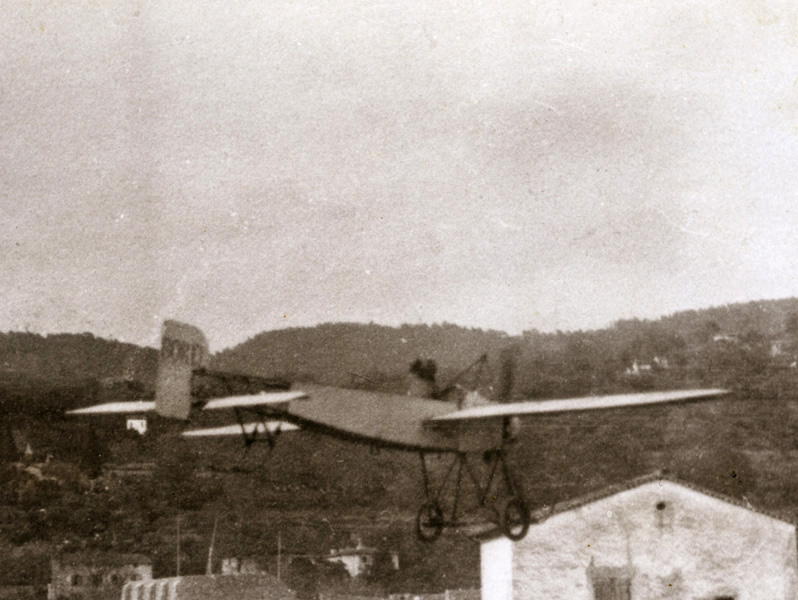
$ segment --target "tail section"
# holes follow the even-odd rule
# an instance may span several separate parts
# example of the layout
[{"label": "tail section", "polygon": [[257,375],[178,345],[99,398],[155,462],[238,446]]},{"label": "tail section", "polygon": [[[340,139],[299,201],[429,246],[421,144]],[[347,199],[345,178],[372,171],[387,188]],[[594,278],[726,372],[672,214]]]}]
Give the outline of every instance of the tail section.
[{"label": "tail section", "polygon": [[184,420],[188,419],[191,407],[191,383],[193,370],[206,367],[209,359],[208,343],[204,335],[197,327],[166,319],[162,328],[162,336],[156,383],[155,407],[158,414],[164,417]]}]

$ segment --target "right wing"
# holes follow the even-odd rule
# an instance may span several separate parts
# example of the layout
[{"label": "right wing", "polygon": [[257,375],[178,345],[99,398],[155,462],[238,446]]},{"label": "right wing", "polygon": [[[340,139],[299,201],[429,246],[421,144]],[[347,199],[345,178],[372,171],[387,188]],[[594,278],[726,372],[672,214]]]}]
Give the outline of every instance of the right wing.
[{"label": "right wing", "polygon": [[502,404],[488,404],[454,411],[428,419],[426,423],[442,423],[458,421],[470,421],[503,417],[565,413],[563,412],[617,409],[640,407],[667,403],[692,401],[725,395],[729,391],[722,389],[691,389],[625,394],[581,397],[574,398],[519,402]]}]

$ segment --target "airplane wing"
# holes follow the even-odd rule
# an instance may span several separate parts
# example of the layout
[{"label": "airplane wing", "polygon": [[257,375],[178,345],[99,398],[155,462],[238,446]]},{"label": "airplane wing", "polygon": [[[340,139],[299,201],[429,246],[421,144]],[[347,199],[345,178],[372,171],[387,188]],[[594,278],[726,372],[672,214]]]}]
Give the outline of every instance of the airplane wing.
[{"label": "airplane wing", "polygon": [[206,437],[217,436],[242,435],[242,426],[244,432],[248,437],[256,433],[260,434],[290,431],[300,429],[295,425],[289,423],[277,421],[270,421],[265,424],[262,422],[253,422],[240,425],[236,424],[218,427],[189,430],[181,434],[186,437]]},{"label": "airplane wing", "polygon": [[[277,404],[299,399],[307,398],[305,392],[292,392],[260,393],[251,395],[233,396],[210,400],[202,408],[206,410],[214,409],[255,407],[272,404]],[[114,402],[101,404],[70,410],[65,414],[74,415],[120,414],[151,412],[156,410],[156,403],[152,401],[127,401],[125,402]]]},{"label": "airplane wing", "polygon": [[585,397],[537,401],[531,401],[501,404],[493,404],[462,409],[430,418],[426,422],[431,424],[492,418],[496,417],[553,414],[576,411],[602,410],[637,407],[710,398],[726,394],[728,390],[718,389],[693,389],[691,390],[680,390]]},{"label": "airplane wing", "polygon": [[309,395],[300,391],[286,391],[288,392],[265,393],[250,395],[231,396],[210,400],[204,405],[203,410],[208,410],[238,408],[249,408],[266,405],[283,403],[301,399],[307,399]]},{"label": "airplane wing", "polygon": [[124,402],[118,402],[106,403],[67,411],[66,414],[71,415],[96,414],[138,413],[149,412],[155,410],[155,401],[126,401]]}]

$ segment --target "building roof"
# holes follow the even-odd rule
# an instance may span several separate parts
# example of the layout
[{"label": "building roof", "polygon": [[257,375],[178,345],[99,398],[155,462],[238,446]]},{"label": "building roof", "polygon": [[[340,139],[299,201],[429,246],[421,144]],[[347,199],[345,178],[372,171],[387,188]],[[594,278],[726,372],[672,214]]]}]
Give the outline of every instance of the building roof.
[{"label": "building roof", "polygon": [[372,556],[378,553],[377,548],[359,545],[355,547],[337,549],[332,549],[329,554],[322,557],[326,558],[333,558],[347,556]]},{"label": "building roof", "polygon": [[120,567],[132,565],[151,565],[152,562],[149,557],[142,554],[126,554],[111,552],[75,552],[73,553],[64,553],[54,558],[54,561],[62,565],[77,566],[89,566]]},{"label": "building roof", "polygon": [[231,598],[238,600],[295,600],[295,594],[274,576],[263,575],[204,575],[164,578],[147,581],[129,582],[123,587],[121,600],[142,600],[146,598],[159,598],[163,600],[227,600]]},{"label": "building roof", "polygon": [[[542,508],[531,513],[531,520],[533,524],[538,524],[553,516],[573,510],[629,490],[658,481],[666,481],[689,489],[732,505],[743,508],[758,514],[798,527],[798,521],[789,517],[770,510],[755,507],[745,499],[740,499],[710,490],[694,483],[682,480],[664,471],[656,471],[651,473],[619,483],[609,485],[584,495],[558,503],[552,506]],[[474,536],[481,541],[485,541],[502,537],[501,531],[493,527],[490,531]]]}]

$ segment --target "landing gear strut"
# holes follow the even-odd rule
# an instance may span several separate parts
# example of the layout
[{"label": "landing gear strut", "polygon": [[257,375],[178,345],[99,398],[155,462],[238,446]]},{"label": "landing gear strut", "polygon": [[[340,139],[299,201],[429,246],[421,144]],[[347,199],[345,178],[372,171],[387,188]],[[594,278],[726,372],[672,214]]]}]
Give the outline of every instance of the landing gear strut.
[{"label": "landing gear strut", "polygon": [[272,432],[269,428],[268,423],[264,415],[257,411],[260,422],[248,432],[246,429],[242,413],[237,407],[234,412],[242,433],[243,438],[246,451],[248,451],[254,443],[261,441],[263,438],[258,436],[265,436],[265,440],[268,444],[270,452],[273,451],[276,444],[277,438],[280,434],[279,428]]},{"label": "landing gear strut", "polygon": [[[419,452],[425,495],[425,501],[418,513],[416,524],[417,537],[424,542],[432,542],[438,538],[445,527],[456,527],[469,524],[461,519],[471,512],[488,509],[491,513],[491,519],[509,539],[516,541],[524,538],[530,526],[529,510],[520,490],[510,475],[504,448],[488,452],[485,457],[489,472],[484,487],[480,482],[465,452],[457,452],[438,490],[432,490],[426,459],[426,453]],[[471,481],[477,497],[476,506],[460,515],[461,490],[464,471]],[[448,518],[441,504],[441,499],[456,465],[457,469],[453,504]],[[503,481],[507,496],[503,502],[499,502],[497,497],[499,484],[494,485],[494,481]],[[501,475],[496,473],[501,467]]]}]

